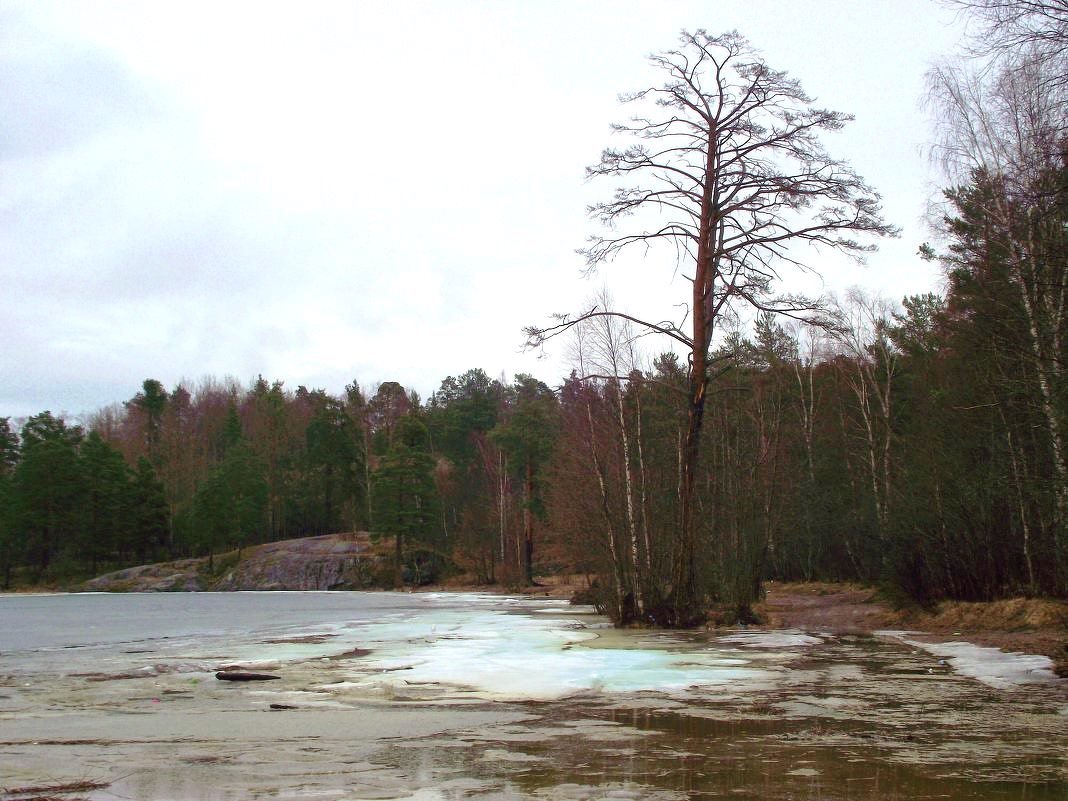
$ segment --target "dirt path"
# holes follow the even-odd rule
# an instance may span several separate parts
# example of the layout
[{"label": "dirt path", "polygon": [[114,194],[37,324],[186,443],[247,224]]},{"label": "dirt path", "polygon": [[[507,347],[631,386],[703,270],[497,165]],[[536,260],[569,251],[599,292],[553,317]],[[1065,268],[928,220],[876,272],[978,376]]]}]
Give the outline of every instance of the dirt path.
[{"label": "dirt path", "polygon": [[890,627],[888,610],[876,602],[874,589],[846,584],[787,584],[768,582],[766,599],[758,610],[770,627],[826,630],[835,633],[869,632]]}]

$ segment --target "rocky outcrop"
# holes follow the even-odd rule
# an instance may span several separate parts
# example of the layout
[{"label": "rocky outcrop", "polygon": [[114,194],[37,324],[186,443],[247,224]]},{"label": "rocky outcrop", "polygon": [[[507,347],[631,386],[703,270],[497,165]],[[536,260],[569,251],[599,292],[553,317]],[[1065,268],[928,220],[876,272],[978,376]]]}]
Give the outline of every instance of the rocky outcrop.
[{"label": "rocky outcrop", "polygon": [[211,563],[206,557],[129,568],[92,579],[83,585],[84,591],[127,592],[195,591],[365,589],[372,585],[379,561],[366,533],[347,533],[280,541],[215,556]]},{"label": "rocky outcrop", "polygon": [[204,589],[203,582],[203,573],[207,565],[207,559],[186,559],[173,562],[146,565],[129,568],[104,575],[87,581],[81,589],[85,591],[120,592],[139,592],[196,591]]},{"label": "rocky outcrop", "polygon": [[371,585],[375,558],[367,535],[348,534],[344,535],[330,535],[277,542],[247,550],[236,564],[212,583],[211,589],[218,591],[241,590],[307,590],[362,589]]}]

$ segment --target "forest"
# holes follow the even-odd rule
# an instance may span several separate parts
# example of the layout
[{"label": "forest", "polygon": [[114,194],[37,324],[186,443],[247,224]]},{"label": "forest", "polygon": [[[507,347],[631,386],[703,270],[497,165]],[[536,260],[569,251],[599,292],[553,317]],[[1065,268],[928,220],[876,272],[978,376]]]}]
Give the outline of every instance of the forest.
[{"label": "forest", "polygon": [[[961,2],[982,27],[983,50],[931,68],[928,102],[936,122],[933,149],[948,177],[933,239],[915,257],[938,262],[945,278],[939,292],[888,299],[858,288],[814,299],[783,293],[781,279],[795,269],[819,270],[819,252],[860,255],[895,229],[881,218],[878,196],[848,166],[825,152],[818,134],[848,125],[848,115],[816,107],[795,80],[769,67],[740,34],[683,33],[678,48],[651,57],[661,82],[622,98],[637,114],[616,127],[632,144],[605,151],[588,176],[609,191],[590,216],[604,226],[582,253],[608,287],[577,312],[525,330],[529,345],[569,347],[573,370],[552,387],[529,375],[493,378],[477,367],[444,379],[428,399],[392,380],[335,394],[258,377],[251,385],[213,377],[168,388],[151,377],[125,401],[73,422],[44,411],[19,422],[0,417],[0,585],[60,585],[129,564],[218,553],[256,543],[335,532],[364,531],[391,548],[391,569],[374,579],[381,587],[423,584],[462,574],[479,583],[518,586],[559,571],[588,576],[592,599],[617,621],[690,626],[714,603],[746,620],[767,579],[877,582],[902,603],[929,604],[941,599],[985,600],[1017,595],[1068,597],[1068,385],[1064,376],[1068,290],[1068,140],[1065,97],[1068,8],[1061,2],[1009,3]],[[678,322],[646,321],[614,307],[610,261],[631,250],[643,250],[652,270],[679,271],[685,312]]]}]

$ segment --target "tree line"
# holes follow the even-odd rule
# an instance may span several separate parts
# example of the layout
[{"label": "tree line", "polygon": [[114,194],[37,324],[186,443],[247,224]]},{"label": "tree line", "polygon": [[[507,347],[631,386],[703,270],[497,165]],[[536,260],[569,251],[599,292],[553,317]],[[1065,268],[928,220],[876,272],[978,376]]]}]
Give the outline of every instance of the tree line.
[{"label": "tree line", "polygon": [[[686,432],[687,365],[675,352],[664,352],[644,367],[632,326],[599,316],[575,328],[575,371],[555,389],[527,375],[506,384],[477,369],[444,380],[426,402],[395,382],[384,382],[367,398],[354,382],[342,396],[258,380],[249,388],[212,380],[167,391],[151,378],[129,401],[94,414],[83,430],[45,412],[27,419],[18,435],[1,422],[0,557],[5,583],[85,575],[135,563],[208,554],[279,539],[366,529],[392,547],[388,569],[376,579],[383,587],[431,581],[462,572],[476,582],[521,585],[544,573],[575,572],[591,579],[592,599],[618,620],[656,620],[657,605],[670,589]],[[834,325],[785,324],[768,312],[729,333],[711,355],[720,370],[708,398],[694,497],[697,547],[694,567],[703,603],[722,602],[744,618],[766,579],[876,581],[919,603],[944,598],[979,600],[1018,594],[1068,595],[1068,554],[1059,509],[1063,487],[1034,364],[1018,358],[1031,333],[1023,309],[1002,304],[997,315],[986,304],[1008,292],[988,260],[955,260],[949,293],[908,297],[899,305],[855,289],[833,304]],[[1068,404],[1058,392],[1055,423],[1068,417]]]},{"label": "tree line", "polygon": [[379,581],[387,585],[436,580],[447,569],[470,569],[480,582],[532,580],[535,519],[544,516],[538,482],[554,441],[555,399],[548,386],[526,375],[507,385],[473,369],[445,380],[427,403],[395,382],[382,382],[368,398],[354,381],[340,397],[300,387],[294,392],[260,378],[247,388],[209,378],[194,388],[181,384],[169,391],[157,380],[149,378],[131,399],[93,414],[83,428],[45,412],[28,418],[16,434],[8,418],[0,418],[0,567],[5,587],[16,577],[31,584],[149,561],[203,555],[281,539],[364,530],[395,544],[395,561]]},{"label": "tree line", "polygon": [[96,567],[152,557],[200,554],[286,537],[365,529],[394,549],[385,585],[433,580],[452,570],[485,582],[530,583],[540,571],[576,571],[591,578],[591,598],[617,620],[684,626],[700,620],[711,602],[747,618],[766,578],[878,580],[904,600],[987,599],[1018,593],[1068,596],[1068,389],[1064,377],[1065,302],[1068,297],[1068,138],[1065,125],[1065,9],[1060,0],[1027,3],[967,0],[985,47],[930,70],[930,103],[938,121],[936,148],[948,177],[936,240],[917,255],[943,265],[945,290],[894,301],[853,288],[842,297],[805,298],[778,289],[788,271],[817,269],[821,252],[861,255],[896,230],[882,219],[878,195],[850,167],[825,151],[819,135],[848,125],[849,115],[817,107],[795,79],[770,67],[740,34],[682,33],[679,46],[650,58],[662,82],[622,97],[636,114],[614,128],[627,143],[605,151],[588,176],[611,185],[610,198],[589,210],[607,228],[583,251],[591,272],[636,249],[650,266],[677,270],[687,287],[676,319],[646,320],[615,306],[607,290],[582,310],[526,330],[531,346],[567,338],[575,370],[554,389],[527,375],[493,381],[479,368],[445,380],[426,402],[394,381],[379,385],[368,398],[355,382],[340,396],[258,380],[249,388],[214,382],[169,390],[150,378],[128,402],[95,415],[85,432],[45,413],[28,420],[17,438],[5,422],[0,483],[0,556],[6,577],[19,570],[39,579],[63,564]]}]

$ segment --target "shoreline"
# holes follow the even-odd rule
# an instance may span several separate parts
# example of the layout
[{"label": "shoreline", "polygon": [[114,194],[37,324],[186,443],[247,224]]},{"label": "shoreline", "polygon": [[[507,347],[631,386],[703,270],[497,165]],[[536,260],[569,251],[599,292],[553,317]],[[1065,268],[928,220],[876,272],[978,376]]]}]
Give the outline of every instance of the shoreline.
[{"label": "shoreline", "polygon": [[[715,798],[725,793],[717,775],[754,797],[764,797],[770,771],[785,797],[804,797],[813,776],[830,790],[855,791],[876,772],[904,797],[958,797],[971,782],[1004,779],[1049,789],[1035,799],[1053,799],[1068,779],[1057,759],[1063,742],[1068,686],[1043,670],[974,654],[970,664],[932,653],[889,631],[857,636],[755,627],[678,632],[606,627],[606,620],[571,621],[568,612],[546,616],[543,607],[562,608],[560,600],[481,592],[467,600],[453,587],[420,593],[314,593],[266,602],[237,593],[200,593],[110,594],[106,607],[126,610],[134,631],[109,648],[64,650],[70,642],[26,654],[0,682],[2,786],[35,789],[37,797],[69,797],[58,791],[88,778],[101,784],[77,797],[101,801],[270,797],[298,801],[312,792],[323,799],[420,799],[490,797],[505,800],[608,798],[625,786],[631,798],[677,798],[693,782]],[[198,634],[163,632],[141,614],[145,607],[199,614]],[[220,681],[213,672],[229,665],[280,676],[265,685]],[[827,588],[809,595],[814,604],[844,615],[849,607]],[[97,606],[66,596],[75,621]],[[772,586],[771,604],[784,602],[800,588]],[[298,622],[279,618],[279,611],[306,607]],[[234,636],[213,627],[219,618],[246,634]],[[203,611],[225,606],[224,617],[208,618]],[[38,621],[56,620],[49,608],[36,612]]]},{"label": "shoreline", "polygon": [[913,639],[930,646],[964,641],[977,646],[996,648],[1006,653],[1044,656],[1050,659],[1058,676],[1068,679],[1068,603],[1043,599],[1014,598],[987,602],[941,602],[931,611],[916,609],[895,610],[878,599],[876,588],[852,584],[767,582],[767,598],[757,608],[768,628],[798,628],[837,634],[856,633],[874,634],[885,630],[903,630]]},{"label": "shoreline", "polygon": [[[766,598],[754,607],[761,621],[757,627],[772,630],[788,628],[835,633],[873,633],[884,630],[903,630],[916,639],[933,645],[962,640],[978,646],[992,647],[1006,652],[1050,657],[1059,676],[1068,677],[1068,602],[1045,599],[1015,598],[986,602],[941,602],[930,612],[916,608],[895,610],[879,598],[877,588],[865,585],[824,582],[789,583],[771,581],[765,583]],[[85,582],[68,591],[49,587],[13,590],[4,595],[42,595],[85,592],[294,592],[334,591],[440,593],[479,593],[504,596],[569,600],[586,585],[584,578],[574,574],[538,576],[533,586],[483,585],[462,576],[439,584],[400,589],[301,586],[278,586],[277,582],[258,587],[229,585],[210,589],[172,584],[167,580],[168,568],[186,576],[191,560],[130,568]],[[286,543],[300,543],[292,555],[337,556],[341,546],[365,553],[364,544],[350,535],[328,535]],[[255,564],[255,552],[262,547],[277,565],[279,544],[250,547],[240,561]],[[705,630],[723,628],[710,622]]]}]

